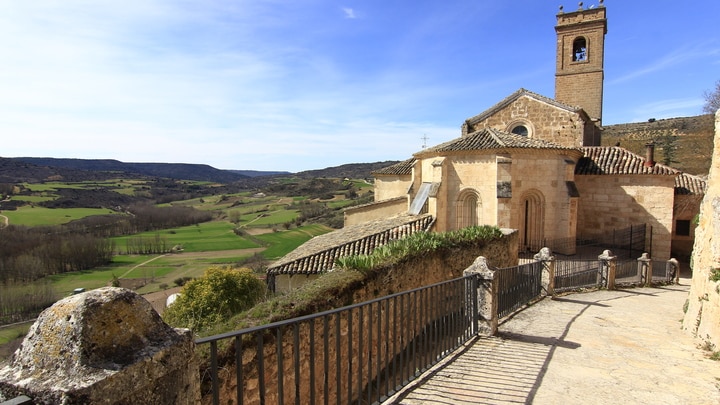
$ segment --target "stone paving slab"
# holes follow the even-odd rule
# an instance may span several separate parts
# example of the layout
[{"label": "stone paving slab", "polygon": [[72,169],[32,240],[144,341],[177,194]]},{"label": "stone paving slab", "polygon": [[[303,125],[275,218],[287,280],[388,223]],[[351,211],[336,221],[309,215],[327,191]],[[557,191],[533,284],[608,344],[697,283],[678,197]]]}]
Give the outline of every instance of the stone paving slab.
[{"label": "stone paving slab", "polygon": [[432,369],[384,403],[389,404],[653,404],[720,404],[720,361],[709,360],[707,352],[697,346],[698,342],[681,330],[682,308],[688,295],[690,279],[681,279],[681,284],[651,288],[636,288],[573,294],[541,301],[515,315],[500,325],[498,336],[474,339],[443,363]]}]

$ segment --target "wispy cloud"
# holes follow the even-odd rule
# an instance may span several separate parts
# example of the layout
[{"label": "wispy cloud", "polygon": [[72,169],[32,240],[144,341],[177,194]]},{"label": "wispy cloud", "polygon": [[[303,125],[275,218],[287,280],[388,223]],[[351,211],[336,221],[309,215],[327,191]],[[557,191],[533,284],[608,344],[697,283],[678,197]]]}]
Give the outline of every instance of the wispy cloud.
[{"label": "wispy cloud", "polygon": [[634,71],[625,74],[608,82],[609,85],[619,84],[634,80],[644,76],[671,68],[696,59],[706,59],[709,57],[720,55],[720,48],[712,46],[715,44],[709,42],[698,44],[690,48],[685,48],[679,49],[667,54],[661,58],[653,61],[648,65],[646,65]]},{"label": "wispy cloud", "polygon": [[353,19],[357,18],[355,13],[354,9],[347,7],[343,7],[342,9],[344,13],[346,19]]},{"label": "wispy cloud", "polygon": [[696,115],[705,101],[700,98],[689,98],[687,99],[671,99],[661,100],[650,103],[639,105],[632,109],[632,117],[630,122],[641,122],[651,118],[660,119]]}]

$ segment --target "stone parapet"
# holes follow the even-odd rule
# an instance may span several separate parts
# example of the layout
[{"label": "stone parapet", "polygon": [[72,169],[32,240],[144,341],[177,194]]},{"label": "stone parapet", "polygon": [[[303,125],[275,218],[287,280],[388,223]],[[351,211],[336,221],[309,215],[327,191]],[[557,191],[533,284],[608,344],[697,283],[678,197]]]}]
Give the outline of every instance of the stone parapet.
[{"label": "stone parapet", "polygon": [[149,302],[131,290],[107,287],[65,298],[43,311],[29,331],[21,346],[14,354],[9,365],[0,370],[0,400],[9,399],[23,394],[33,399],[34,403],[53,404],[196,404],[199,400],[199,375],[194,353],[193,336],[189,330],[173,328],[164,323]]}]

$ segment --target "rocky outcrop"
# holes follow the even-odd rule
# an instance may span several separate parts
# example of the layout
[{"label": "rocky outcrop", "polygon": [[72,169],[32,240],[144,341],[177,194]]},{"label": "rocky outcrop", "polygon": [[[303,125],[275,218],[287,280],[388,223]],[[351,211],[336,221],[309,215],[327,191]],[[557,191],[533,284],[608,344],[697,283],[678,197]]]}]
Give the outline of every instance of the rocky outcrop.
[{"label": "rocky outcrop", "polygon": [[715,117],[715,140],[712,163],[708,180],[707,192],[704,197],[700,210],[699,224],[695,232],[695,240],[692,257],[692,283],[688,299],[687,309],[683,322],[683,329],[696,336],[705,342],[715,351],[720,350],[720,281],[716,281],[720,278],[720,110]]},{"label": "rocky outcrop", "polygon": [[20,348],[15,352],[9,365],[0,370],[0,397],[12,398],[21,394],[29,396],[35,403],[90,404],[192,404],[199,400],[199,378],[195,359],[193,338],[189,330],[170,328],[144,298],[127,289],[107,287],[63,299],[44,311],[30,329]]}]

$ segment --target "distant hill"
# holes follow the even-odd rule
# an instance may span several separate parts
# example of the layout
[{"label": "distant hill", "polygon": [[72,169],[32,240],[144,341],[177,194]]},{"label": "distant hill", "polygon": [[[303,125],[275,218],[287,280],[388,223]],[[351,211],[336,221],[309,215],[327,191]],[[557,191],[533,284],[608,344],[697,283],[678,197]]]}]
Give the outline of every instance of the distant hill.
[{"label": "distant hill", "polygon": [[328,168],[291,173],[286,171],[224,170],[201,164],[167,163],[127,163],[110,159],[80,159],[27,157],[13,158],[0,158],[0,183],[37,182],[53,180],[60,181],[98,181],[113,178],[158,177],[182,180],[208,181],[226,184],[234,183],[250,188],[262,187],[280,177],[319,178],[350,178],[359,179],[370,178],[373,171],[398,163],[398,161],[388,161],[369,163],[354,163]]},{"label": "distant hill", "polygon": [[707,175],[710,167],[713,149],[714,129],[714,115],[707,114],[698,116],[673,118],[669,119],[651,119],[646,122],[632,123],[604,126],[602,132],[602,146],[609,146],[618,145],[641,156],[645,155],[645,145],[651,141],[655,143],[655,161],[660,162],[687,173],[698,175]]},{"label": "distant hill", "polygon": [[291,175],[291,172],[283,171],[267,171],[245,170],[226,170],[228,171],[239,174],[249,177],[274,176],[279,175]]},{"label": "distant hill", "polygon": [[74,169],[43,166],[34,164],[15,159],[0,157],[0,183],[16,183],[27,182],[32,183],[55,180],[60,181],[102,181],[108,177],[104,173]]},{"label": "distant hill", "polygon": [[372,177],[371,173],[382,168],[398,163],[400,161],[382,161],[384,162],[364,163],[354,163],[322,169],[305,171],[296,173],[296,176],[304,178],[319,178],[323,177],[332,178],[351,178],[360,179]]},{"label": "distant hill", "polygon": [[201,164],[167,163],[127,163],[110,159],[83,159],[49,158],[21,157],[10,159],[42,167],[68,169],[96,172],[110,172],[176,179],[230,183],[247,178],[249,176],[227,170],[216,169],[212,166]]}]

